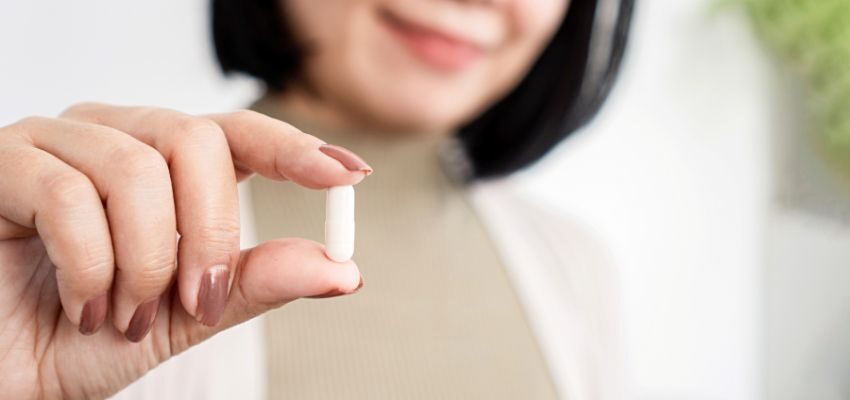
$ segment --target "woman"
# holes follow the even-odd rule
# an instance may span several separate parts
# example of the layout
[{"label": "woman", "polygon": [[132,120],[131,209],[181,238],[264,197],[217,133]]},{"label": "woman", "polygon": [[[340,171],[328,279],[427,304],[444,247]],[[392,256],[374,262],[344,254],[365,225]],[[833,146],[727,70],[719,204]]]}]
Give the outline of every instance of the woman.
[{"label": "woman", "polygon": [[[611,398],[619,395],[611,279],[592,241],[574,224],[553,224],[550,217],[509,196],[498,184],[474,185],[483,179],[507,175],[537,160],[594,114],[605,96],[619,64],[632,1],[598,0],[477,1],[309,0],[254,1],[214,0],[213,25],[218,57],[225,70],[245,72],[261,79],[270,90],[250,111],[196,117],[165,109],[86,104],[72,106],[58,118],[29,117],[2,129],[0,137],[0,297],[1,398],[101,398],[117,392],[164,361],[220,331],[302,297],[337,299],[300,301],[267,315],[259,345],[249,329],[231,339],[236,352],[201,346],[139,381],[123,396],[229,398],[231,389],[277,397],[438,398]],[[322,217],[321,192],[303,190],[358,184],[358,264],[330,262],[317,242]],[[253,223],[240,220],[236,182],[256,173],[262,176],[249,182]],[[241,372],[262,363],[266,359],[264,388],[254,392]],[[239,235],[242,223],[265,243],[239,252]],[[370,280],[369,289],[351,297],[363,284],[361,273]]]}]

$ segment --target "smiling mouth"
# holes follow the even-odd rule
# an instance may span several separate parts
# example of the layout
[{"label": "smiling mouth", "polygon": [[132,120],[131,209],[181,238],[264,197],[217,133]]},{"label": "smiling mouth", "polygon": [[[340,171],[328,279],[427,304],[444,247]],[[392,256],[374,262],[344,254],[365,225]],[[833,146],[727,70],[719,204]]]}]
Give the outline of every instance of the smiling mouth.
[{"label": "smiling mouth", "polygon": [[379,13],[380,19],[388,29],[392,33],[419,59],[430,66],[445,72],[455,72],[466,68],[481,58],[485,53],[484,49],[474,44],[433,29],[405,20],[387,10],[381,10]]}]

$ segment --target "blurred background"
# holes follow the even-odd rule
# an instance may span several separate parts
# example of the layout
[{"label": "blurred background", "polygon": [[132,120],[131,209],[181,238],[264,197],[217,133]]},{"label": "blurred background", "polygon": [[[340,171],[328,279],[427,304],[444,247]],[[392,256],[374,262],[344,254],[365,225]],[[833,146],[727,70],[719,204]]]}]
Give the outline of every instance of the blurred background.
[{"label": "blurred background", "polygon": [[[805,104],[806,86],[755,33],[750,16],[742,4],[702,0],[640,0],[625,65],[611,98],[597,119],[539,165],[513,178],[527,195],[591,227],[603,239],[621,274],[632,382],[638,399],[850,399],[850,233],[850,197],[841,178],[825,162],[808,134],[814,124]],[[206,0],[149,0],[144,2],[32,0],[0,3],[0,124],[4,125],[31,114],[54,115],[69,105],[82,100],[166,106],[195,114],[244,107],[259,94],[259,88],[247,79],[223,77],[215,67],[209,35]]]}]

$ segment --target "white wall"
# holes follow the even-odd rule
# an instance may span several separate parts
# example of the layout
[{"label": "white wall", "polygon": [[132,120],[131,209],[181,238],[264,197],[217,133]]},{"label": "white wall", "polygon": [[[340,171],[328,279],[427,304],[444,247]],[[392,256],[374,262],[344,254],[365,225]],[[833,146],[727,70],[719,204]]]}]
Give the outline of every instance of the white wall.
[{"label": "white wall", "polygon": [[79,1],[29,0],[0,2],[0,124],[6,124],[30,114],[54,115],[74,102],[92,100],[130,104],[147,104],[171,107],[190,112],[204,112],[244,106],[255,94],[254,86],[245,81],[227,81],[220,76],[213,61],[213,54],[208,32],[207,0],[170,1],[164,0],[134,1],[86,0]]},{"label": "white wall", "polygon": [[[770,152],[773,130],[785,117],[776,114],[776,75],[745,26],[745,21],[733,12],[711,16],[708,0],[640,0],[632,42],[621,80],[599,119],[538,167],[525,174],[524,188],[532,195],[593,226],[609,247],[622,273],[631,365],[640,399],[756,399],[763,393],[763,360],[792,366],[768,374],[774,392],[786,389],[798,371],[793,368],[799,360],[814,362],[806,353],[817,342],[819,327],[829,324],[841,308],[804,319],[831,292],[833,304],[841,304],[842,288],[832,276],[841,276],[839,252],[845,242],[802,218],[788,218],[771,203],[775,176]],[[0,3],[0,125],[30,114],[54,115],[72,102],[83,100],[162,105],[194,113],[244,107],[258,92],[247,80],[224,80],[215,68],[209,43],[205,0],[178,1],[152,0],[143,2],[31,0]],[[796,296],[809,302],[794,315],[817,325],[770,338],[770,343],[789,350],[763,357],[763,270],[767,268],[771,325],[787,330],[798,320],[778,317],[792,304],[781,303],[788,291],[801,290]],[[807,237],[834,273],[799,283],[799,263],[812,260],[794,248]],[[775,268],[776,260],[789,260]]]},{"label": "white wall", "polygon": [[760,395],[760,280],[764,219],[768,210],[770,135],[773,113],[772,86],[774,75],[764,55],[749,33],[745,20],[732,11],[711,14],[708,1],[696,0],[640,1],[625,69],[612,98],[596,121],[532,173],[527,190],[595,227],[608,244],[622,272],[628,323],[631,364],[637,391],[643,399],[754,399]]}]

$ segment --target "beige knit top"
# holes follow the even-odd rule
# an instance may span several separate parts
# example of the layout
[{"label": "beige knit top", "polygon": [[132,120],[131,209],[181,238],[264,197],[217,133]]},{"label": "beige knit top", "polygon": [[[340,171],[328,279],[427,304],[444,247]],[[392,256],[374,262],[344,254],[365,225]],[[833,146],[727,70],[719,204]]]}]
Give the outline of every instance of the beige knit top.
[{"label": "beige knit top", "polygon": [[[464,187],[448,178],[441,168],[438,155],[444,138],[422,135],[377,136],[364,133],[329,131],[313,121],[306,121],[285,113],[278,102],[265,98],[254,109],[286,121],[328,142],[346,147],[361,155],[376,171],[356,187],[356,248],[354,258],[362,273],[365,285],[358,294],[337,299],[299,300],[265,316],[268,369],[269,397],[275,399],[520,399],[549,399],[557,397],[544,359],[493,244],[468,199]],[[249,183],[259,241],[281,237],[296,236],[323,241],[324,193],[257,178]]]}]

